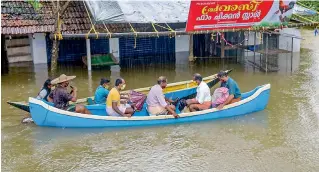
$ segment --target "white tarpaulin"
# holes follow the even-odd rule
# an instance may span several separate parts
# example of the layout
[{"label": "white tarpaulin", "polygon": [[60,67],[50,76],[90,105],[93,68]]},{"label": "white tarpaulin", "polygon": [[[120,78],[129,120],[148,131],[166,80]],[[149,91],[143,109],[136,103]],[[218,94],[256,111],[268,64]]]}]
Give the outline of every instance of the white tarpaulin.
[{"label": "white tarpaulin", "polygon": [[94,18],[98,22],[104,21],[106,23],[123,23],[127,22],[136,23],[148,23],[152,22],[157,23],[179,23],[187,21],[190,3],[190,0],[183,0],[179,1],[175,0],[142,0],[138,1],[134,0],[103,1],[90,0],[86,0],[85,2]]}]

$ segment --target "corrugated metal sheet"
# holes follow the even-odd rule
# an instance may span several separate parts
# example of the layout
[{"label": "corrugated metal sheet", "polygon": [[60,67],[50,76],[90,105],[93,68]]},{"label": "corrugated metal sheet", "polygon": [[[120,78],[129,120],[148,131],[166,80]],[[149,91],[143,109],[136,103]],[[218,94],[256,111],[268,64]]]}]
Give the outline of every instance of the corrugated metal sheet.
[{"label": "corrugated metal sheet", "polygon": [[190,3],[190,0],[177,1],[169,0],[142,0],[138,1],[132,0],[105,1],[94,1],[86,0],[86,4],[87,4],[96,21],[101,21],[117,23],[117,22],[146,23],[154,22],[155,23],[181,23],[187,21]]}]

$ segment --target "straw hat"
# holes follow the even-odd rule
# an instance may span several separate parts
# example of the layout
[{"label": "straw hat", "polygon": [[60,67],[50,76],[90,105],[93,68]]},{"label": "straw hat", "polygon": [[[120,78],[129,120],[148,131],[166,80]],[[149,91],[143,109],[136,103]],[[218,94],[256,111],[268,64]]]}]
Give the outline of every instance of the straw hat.
[{"label": "straw hat", "polygon": [[68,76],[64,74],[62,74],[57,78],[55,78],[55,79],[51,81],[52,86],[53,85],[65,82],[73,79],[77,77],[75,76]]}]

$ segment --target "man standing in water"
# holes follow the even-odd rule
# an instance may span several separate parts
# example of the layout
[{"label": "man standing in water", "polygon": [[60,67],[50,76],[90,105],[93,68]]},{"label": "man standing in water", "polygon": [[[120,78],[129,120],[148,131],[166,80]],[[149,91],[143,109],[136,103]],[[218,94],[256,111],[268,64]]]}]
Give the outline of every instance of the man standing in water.
[{"label": "man standing in water", "polygon": [[110,91],[106,101],[106,111],[109,116],[115,116],[130,117],[133,115],[134,111],[134,109],[130,106],[132,105],[126,104],[124,105],[122,101],[121,103],[121,99],[129,99],[126,97],[121,96],[120,91],[125,89],[126,84],[124,79],[120,78],[115,81],[115,87],[110,90],[112,91]]},{"label": "man standing in water", "polygon": [[227,73],[223,71],[220,71],[217,76],[221,82],[221,87],[224,87],[228,88],[229,94],[228,98],[226,100],[223,104],[221,104],[216,108],[220,110],[221,109],[226,105],[237,102],[241,100],[241,93],[237,83],[231,77],[227,76]]},{"label": "man standing in water", "polygon": [[69,105],[69,101],[76,102],[77,100],[77,88],[72,86],[70,86],[72,90],[71,93],[67,93],[67,88],[69,85],[69,81],[75,78],[77,76],[66,76],[64,73],[57,78],[51,81],[52,86],[53,85],[57,85],[57,87],[52,91],[48,97],[48,101],[54,103],[54,107],[64,110],[80,113],[87,114],[91,114],[89,110],[85,107],[82,105]]}]

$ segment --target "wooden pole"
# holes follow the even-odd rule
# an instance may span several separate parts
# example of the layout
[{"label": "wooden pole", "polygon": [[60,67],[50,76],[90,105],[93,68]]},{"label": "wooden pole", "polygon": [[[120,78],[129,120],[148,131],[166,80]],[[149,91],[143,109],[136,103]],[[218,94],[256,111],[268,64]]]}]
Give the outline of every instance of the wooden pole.
[{"label": "wooden pole", "polygon": [[[96,33],[84,34],[62,34],[64,40],[65,39],[80,38],[84,39],[89,38],[94,39],[98,37],[100,39],[110,39],[110,35],[112,38],[127,37],[152,37],[173,35],[191,35],[196,34],[196,32],[176,31],[177,32],[165,31],[163,32],[138,32],[118,33],[110,33],[102,33],[94,34]],[[289,27],[315,26],[319,24],[319,22],[315,22],[317,23],[309,23],[293,24],[289,24],[287,27],[291,28]],[[223,32],[245,31],[249,30],[245,28],[243,29],[223,29]],[[205,33],[215,33],[220,31],[222,30],[206,30],[201,32]],[[268,27],[264,29],[266,30],[264,31],[269,32],[268,30],[278,29],[278,27]],[[255,28],[257,29],[252,29],[249,31],[260,31],[260,29]],[[50,35],[51,39],[55,38],[53,34]]]},{"label": "wooden pole", "polygon": [[[225,44],[224,39],[221,39],[220,37],[221,45],[221,58],[225,58]],[[224,34],[226,33],[221,33]],[[224,37],[225,39],[225,34]]]},{"label": "wooden pole", "polygon": [[194,61],[193,46],[193,35],[190,35],[189,44],[189,61],[192,62]]},{"label": "wooden pole", "polygon": [[[254,48],[253,46],[254,54],[254,62],[255,64],[256,50],[256,43],[257,33],[255,30],[254,35]],[[255,68],[254,67],[254,69],[255,69]]]},{"label": "wooden pole", "polygon": [[266,67],[265,68],[267,74],[268,70],[268,34],[266,34],[266,58],[265,56],[266,60],[265,58],[266,63]]},{"label": "wooden pole", "polygon": [[293,42],[294,38],[292,36],[291,50],[291,73],[293,70]]},{"label": "wooden pole", "polygon": [[86,39],[86,43],[87,53],[87,67],[88,71],[91,71],[91,50],[90,43],[90,39]]}]

